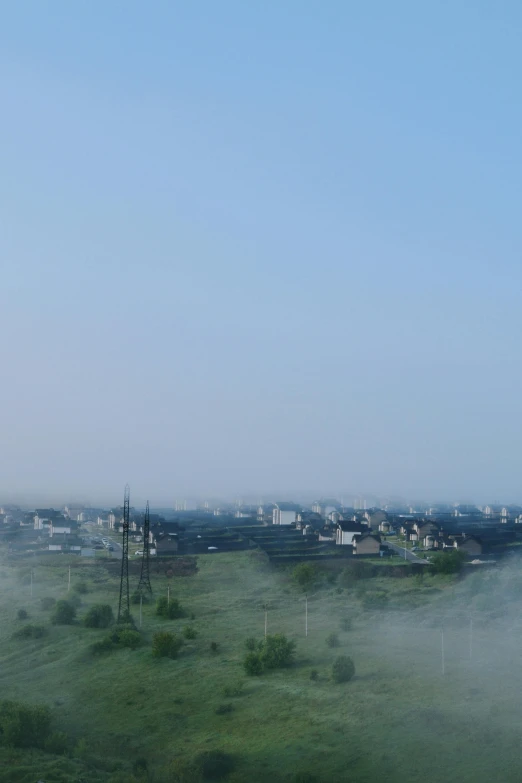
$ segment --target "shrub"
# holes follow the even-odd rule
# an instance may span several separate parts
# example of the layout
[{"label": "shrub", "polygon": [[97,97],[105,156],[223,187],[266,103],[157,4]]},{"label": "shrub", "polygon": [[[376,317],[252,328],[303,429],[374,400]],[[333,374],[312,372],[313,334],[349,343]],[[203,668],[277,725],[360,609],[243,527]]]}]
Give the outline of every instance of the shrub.
[{"label": "shrub", "polygon": [[20,620],[24,620],[28,619],[28,612],[24,609],[19,609],[17,613],[17,619]]},{"label": "shrub", "polygon": [[225,703],[227,704],[222,704],[218,706],[215,710],[215,714],[220,715],[229,713],[233,711],[234,710],[234,706],[229,703]]},{"label": "shrub", "polygon": [[183,635],[186,639],[191,640],[196,638],[197,636],[197,632],[193,626],[185,626],[183,629]]},{"label": "shrub", "polygon": [[110,636],[107,636],[100,640],[95,642],[91,645],[90,650],[93,655],[99,655],[111,652],[115,649],[115,645]]},{"label": "shrub", "polygon": [[374,568],[371,564],[360,561],[355,561],[355,560],[347,566],[341,573],[339,577],[340,586],[345,587],[349,587],[359,580],[371,578],[375,573]]},{"label": "shrub", "polygon": [[239,697],[243,695],[244,691],[244,681],[240,680],[232,685],[228,685],[224,688],[223,692],[224,696],[229,698],[234,697]]},{"label": "shrub", "polygon": [[97,604],[91,607],[83,619],[83,622],[86,627],[93,628],[107,628],[113,623],[114,619],[112,609],[110,605]]},{"label": "shrub", "polygon": [[264,667],[269,669],[276,668],[280,668],[288,665],[293,662],[295,651],[295,642],[288,640],[284,634],[276,634],[274,635],[267,635],[260,649],[260,657]]},{"label": "shrub", "polygon": [[218,780],[223,778],[231,773],[235,765],[233,757],[231,755],[220,750],[211,750],[200,753],[195,759],[196,765],[205,779],[212,780]]},{"label": "shrub", "polygon": [[319,674],[318,670],[314,669],[312,669],[310,673],[310,680],[315,681],[317,681],[319,678]]},{"label": "shrub", "polygon": [[169,603],[167,596],[162,596],[157,600],[156,607],[156,614],[167,619],[176,619],[184,616],[184,612],[178,600],[171,598]]},{"label": "shrub", "polygon": [[73,585],[73,590],[80,595],[88,594],[89,590],[87,583],[83,581],[79,581]]},{"label": "shrub", "polygon": [[252,652],[247,653],[244,659],[243,663],[245,671],[249,676],[258,676],[263,673],[264,666],[259,652]]},{"label": "shrub", "polygon": [[44,743],[44,748],[46,752],[61,756],[67,752],[69,742],[68,737],[64,732],[54,731],[47,738]]},{"label": "shrub", "polygon": [[172,633],[166,632],[157,632],[153,634],[152,647],[152,653],[154,657],[165,657],[176,658],[183,644],[182,639]]},{"label": "shrub", "polygon": [[339,656],[334,662],[332,668],[332,675],[335,682],[340,683],[346,682],[352,679],[355,673],[355,667],[352,659],[348,656]]},{"label": "shrub", "polygon": [[353,623],[351,618],[347,617],[343,618],[341,618],[340,622],[340,626],[342,631],[350,631],[352,628]]},{"label": "shrub", "polygon": [[60,600],[56,602],[51,618],[51,623],[65,625],[72,624],[76,615],[76,609],[72,604],[65,600]]},{"label": "shrub", "polygon": [[0,706],[0,740],[3,744],[18,747],[43,747],[50,733],[51,715],[49,707],[41,705],[28,705],[13,701],[1,701]]},{"label": "shrub", "polygon": [[464,553],[455,550],[451,552],[440,552],[433,555],[430,568],[435,573],[441,573],[446,574],[457,573],[461,570],[466,557]]},{"label": "shrub", "polygon": [[23,639],[34,638],[32,639],[42,638],[47,632],[45,627],[31,624],[27,624],[19,629],[13,633],[13,638],[18,639]]},{"label": "shrub", "polygon": [[292,570],[292,577],[297,584],[304,590],[309,589],[315,581],[317,577],[317,572],[315,567],[309,563],[300,563]]},{"label": "shrub", "polygon": [[129,629],[124,629],[118,632],[118,645],[122,647],[126,647],[134,650],[141,644],[142,639],[141,635],[138,631]]},{"label": "shrub", "polygon": [[327,637],[326,642],[329,648],[339,647],[339,638],[337,634],[336,633],[332,633]]},{"label": "shrub", "polygon": [[211,652],[216,653],[217,653],[219,648],[219,644],[215,641],[212,641],[210,644],[210,648]]},{"label": "shrub", "polygon": [[40,599],[40,601],[41,609],[47,611],[51,610],[55,605],[56,603],[56,599],[52,597],[44,597]]},{"label": "shrub", "polygon": [[255,651],[259,649],[262,643],[257,641],[254,637],[250,637],[245,640],[245,647],[250,651]]}]

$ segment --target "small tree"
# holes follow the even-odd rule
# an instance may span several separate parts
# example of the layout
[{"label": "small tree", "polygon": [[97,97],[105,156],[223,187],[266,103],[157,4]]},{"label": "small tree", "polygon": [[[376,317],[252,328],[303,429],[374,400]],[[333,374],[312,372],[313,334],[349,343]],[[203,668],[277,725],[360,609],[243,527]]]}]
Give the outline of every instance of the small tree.
[{"label": "small tree", "polygon": [[437,553],[432,557],[431,564],[431,570],[435,573],[449,574],[461,572],[466,557],[464,553],[457,550],[450,552],[441,552]]},{"label": "small tree", "polygon": [[282,634],[277,634],[273,635],[267,635],[262,645],[260,653],[260,657],[263,664],[268,669],[284,667],[292,663],[295,652],[295,642],[288,640],[286,636]]},{"label": "small tree", "polygon": [[317,573],[316,569],[312,564],[303,562],[296,565],[292,572],[292,576],[294,580],[303,590],[308,590],[313,584],[317,577]]},{"label": "small tree", "polygon": [[4,744],[16,747],[43,747],[50,733],[51,713],[47,706],[39,705],[27,705],[21,702],[9,701],[1,701],[0,706],[0,736]]},{"label": "small tree", "polygon": [[23,626],[13,633],[13,638],[17,638],[26,639],[31,638],[35,639],[37,638],[41,638],[46,635],[47,632],[45,627],[31,624],[28,624]]},{"label": "small tree", "polygon": [[248,637],[245,641],[245,645],[248,651],[255,651],[259,649],[262,643],[255,639],[255,637]]},{"label": "small tree", "polygon": [[261,675],[264,669],[264,665],[259,652],[250,651],[244,658],[243,665],[246,673],[250,676],[257,676]]},{"label": "small tree", "polygon": [[17,613],[17,619],[20,620],[26,620],[28,617],[28,612],[24,609],[19,609]]},{"label": "small tree", "polygon": [[110,605],[97,604],[91,607],[83,619],[83,622],[86,627],[93,628],[107,628],[113,623],[114,619],[112,609]]},{"label": "small tree", "polygon": [[216,641],[212,641],[210,644],[210,649],[212,653],[217,653],[219,649],[219,645]]},{"label": "small tree", "polygon": [[154,657],[165,657],[176,658],[183,643],[181,638],[172,633],[166,632],[157,632],[153,634],[152,647],[152,653]]},{"label": "small tree", "polygon": [[192,626],[185,626],[183,629],[183,636],[188,640],[192,640],[196,638],[197,637],[197,633],[196,629]]},{"label": "small tree", "polygon": [[76,615],[76,609],[67,600],[58,600],[51,615],[51,623],[56,624],[61,624],[65,625],[72,624]]},{"label": "small tree", "polygon": [[336,683],[341,683],[350,681],[355,673],[355,667],[352,659],[348,656],[338,656],[334,662],[332,668],[332,674],[333,678]]},{"label": "small tree", "polygon": [[88,587],[87,583],[84,581],[78,581],[80,582],[76,582],[73,586],[73,590],[79,594],[82,595],[87,594],[89,590]]},{"label": "small tree", "polygon": [[156,606],[156,614],[161,617],[168,619],[176,619],[184,616],[183,608],[177,599],[172,598],[168,600],[167,596],[160,596],[157,601]]}]

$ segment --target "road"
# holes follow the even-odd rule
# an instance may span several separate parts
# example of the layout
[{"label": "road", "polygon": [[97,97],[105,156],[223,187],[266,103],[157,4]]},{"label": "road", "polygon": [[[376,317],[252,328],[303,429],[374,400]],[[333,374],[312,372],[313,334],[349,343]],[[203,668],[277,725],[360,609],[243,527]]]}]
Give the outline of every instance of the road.
[{"label": "road", "polygon": [[400,546],[389,541],[386,541],[388,547],[394,551],[403,558],[408,561],[423,564],[428,564],[429,561],[419,557],[408,549]]}]

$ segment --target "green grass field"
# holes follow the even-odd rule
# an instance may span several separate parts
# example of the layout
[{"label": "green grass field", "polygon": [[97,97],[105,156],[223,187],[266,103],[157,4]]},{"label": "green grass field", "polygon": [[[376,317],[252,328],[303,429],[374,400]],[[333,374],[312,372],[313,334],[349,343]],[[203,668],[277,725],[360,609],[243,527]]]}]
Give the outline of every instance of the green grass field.
[{"label": "green grass field", "polygon": [[[499,577],[476,574],[458,581],[451,577],[402,578],[378,577],[342,590],[326,582],[308,595],[308,634],[305,638],[304,599],[285,571],[276,571],[255,551],[198,557],[198,574],[185,577],[152,576],[155,597],[170,591],[195,618],[167,621],[154,616],[153,606],[143,606],[143,646],[136,651],[122,650],[93,658],[88,646],[107,632],[80,626],[50,626],[49,613],[40,608],[41,596],[67,597],[68,560],[62,556],[36,561],[31,600],[27,563],[2,561],[0,567],[2,598],[0,610],[0,683],[2,698],[51,705],[55,728],[70,735],[70,748],[63,758],[37,751],[0,748],[1,781],[25,783],[64,781],[109,781],[119,768],[129,781],[133,762],[142,756],[148,763],[151,781],[176,780],[160,771],[174,758],[188,760],[205,750],[221,749],[235,756],[236,767],[229,781],[291,781],[297,772],[307,771],[323,782],[352,781],[359,783],[413,781],[520,781],[522,772],[518,743],[522,713],[520,706],[522,624],[518,622],[522,602],[516,596],[522,572],[517,563]],[[264,635],[264,603],[268,604],[268,633],[284,632],[297,643],[296,666],[259,677],[246,677],[242,670],[245,638]],[[72,582],[87,581],[89,589],[78,612],[80,618],[91,604],[109,601],[116,610],[118,593],[117,566],[71,559]],[[160,629],[179,631],[188,623],[197,629],[197,639],[186,642],[177,660],[152,658],[151,633]],[[48,635],[38,640],[12,640],[12,633],[23,623],[15,618],[18,608],[26,608],[31,622],[48,626]],[[338,654],[350,654],[356,663],[356,677],[348,684],[336,685],[330,676],[332,662]],[[388,595],[386,610],[365,609],[365,593],[383,589]],[[227,698],[224,689],[244,680],[243,695]],[[340,647],[328,648],[325,638],[333,631],[339,635]],[[442,676],[441,628],[444,627],[445,671]],[[353,620],[350,631],[340,630],[343,617]],[[131,565],[132,581],[137,582],[138,563]],[[311,682],[310,670],[318,669],[320,679]],[[231,712],[215,713],[224,704],[232,705]],[[212,640],[220,644],[217,654],[209,650]],[[474,618],[470,660],[470,617]],[[132,607],[137,622],[140,610]]]}]

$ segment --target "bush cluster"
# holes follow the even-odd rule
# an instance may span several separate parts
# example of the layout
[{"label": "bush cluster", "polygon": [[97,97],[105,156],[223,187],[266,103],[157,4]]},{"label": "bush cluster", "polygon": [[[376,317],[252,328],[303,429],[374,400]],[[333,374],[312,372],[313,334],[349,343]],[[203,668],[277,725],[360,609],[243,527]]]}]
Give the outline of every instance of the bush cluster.
[{"label": "bush cluster", "polygon": [[[243,663],[246,673],[251,676],[260,675],[263,671],[272,669],[285,667],[293,662],[295,651],[295,642],[288,640],[286,636],[282,634],[269,635],[262,641],[256,644],[257,649],[253,649],[249,646],[250,650],[245,657]],[[246,645],[251,645],[251,641],[249,638]]]},{"label": "bush cluster", "polygon": [[171,598],[170,602],[166,596],[162,596],[157,600],[156,607],[156,615],[168,619],[175,619],[183,617],[185,613],[178,600]]},{"label": "bush cluster", "polygon": [[197,636],[197,632],[193,626],[185,626],[183,629],[183,635],[187,640],[191,640],[196,638]]},{"label": "bush cluster", "polygon": [[292,576],[295,582],[304,590],[311,588],[317,577],[317,570],[312,564],[303,562],[296,565],[292,572]]},{"label": "bush cluster", "polygon": [[114,628],[107,636],[91,645],[91,654],[96,655],[111,652],[119,648],[129,648],[133,650],[137,648],[142,643],[142,637],[139,631],[136,630],[133,624],[122,624]]},{"label": "bush cluster", "polygon": [[68,625],[73,623],[76,615],[76,608],[71,603],[66,600],[58,600],[55,605],[51,617],[51,623],[56,624]]},{"label": "bush cluster", "polygon": [[17,747],[32,747],[43,748],[50,734],[51,716],[49,708],[43,705],[28,705],[20,702],[4,700],[0,702],[0,742],[5,745]]},{"label": "bush cluster", "polygon": [[176,658],[183,644],[182,639],[174,634],[169,632],[157,632],[153,634],[152,647],[152,653],[154,657],[163,657]]},{"label": "bush cluster", "polygon": [[339,656],[334,662],[332,668],[332,674],[333,680],[337,683],[342,683],[351,680],[355,673],[355,667],[352,659],[348,656]]},{"label": "bush cluster", "polygon": [[93,628],[107,628],[113,623],[114,619],[112,609],[110,605],[96,604],[91,607],[83,619],[83,622],[86,627]]},{"label": "bush cluster", "polygon": [[455,550],[451,552],[439,552],[434,555],[431,560],[431,568],[432,572],[445,574],[458,573],[462,569],[466,556],[461,552]]}]

